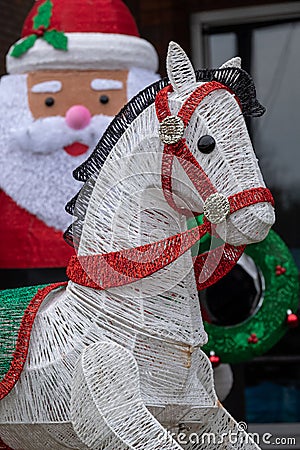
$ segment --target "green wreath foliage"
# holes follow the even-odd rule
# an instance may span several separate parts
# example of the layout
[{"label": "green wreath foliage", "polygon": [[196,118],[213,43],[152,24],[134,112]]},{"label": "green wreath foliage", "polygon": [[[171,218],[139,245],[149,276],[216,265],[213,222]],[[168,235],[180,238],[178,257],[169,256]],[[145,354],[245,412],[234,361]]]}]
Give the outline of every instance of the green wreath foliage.
[{"label": "green wreath foliage", "polygon": [[[271,348],[281,339],[288,329],[286,322],[287,310],[297,311],[299,292],[298,270],[291,254],[285,243],[272,229],[265,240],[260,243],[247,246],[245,253],[250,256],[261,271],[265,281],[265,289],[262,304],[254,314],[242,323],[231,326],[220,326],[204,322],[205,329],[209,338],[208,342],[202,349],[209,355],[212,350],[218,355],[223,363],[237,363],[249,360],[266,352]],[[253,334],[258,338],[254,340],[247,341]]]}]

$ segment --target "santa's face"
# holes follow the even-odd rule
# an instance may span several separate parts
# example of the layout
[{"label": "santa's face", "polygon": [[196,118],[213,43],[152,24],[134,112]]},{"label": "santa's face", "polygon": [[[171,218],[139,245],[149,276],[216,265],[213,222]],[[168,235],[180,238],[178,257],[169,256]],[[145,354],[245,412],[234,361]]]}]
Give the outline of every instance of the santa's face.
[{"label": "santa's face", "polygon": [[127,101],[127,79],[128,71],[123,71],[45,71],[33,72],[26,75],[11,75],[2,78],[0,88],[0,130],[2,137],[0,156],[0,187],[21,206],[42,220],[48,225],[63,231],[71,221],[64,209],[65,204],[76,192],[80,186],[72,177],[73,170],[82,163],[93,149],[113,117]]},{"label": "santa's face", "polygon": [[72,178],[72,171],[85,160],[93,149],[114,116],[127,101],[140,90],[157,79],[157,75],[150,71],[134,68],[129,71],[125,70],[107,71],[40,71],[22,75],[10,75],[2,77],[0,84],[0,133],[1,137],[0,156],[0,187],[21,206],[42,220],[48,225],[60,230],[65,230],[71,219],[64,209],[66,202],[77,193],[81,185]]},{"label": "santa's face", "polygon": [[[64,71],[39,71],[29,73],[27,77],[28,98],[29,108],[34,119],[37,119],[35,127],[31,127],[31,151],[38,151],[40,130],[44,133],[44,123],[52,129],[51,122],[55,124],[51,132],[56,135],[56,143],[58,135],[61,148],[71,156],[76,157],[87,152],[91,146],[95,145],[96,141],[101,135],[111,119],[127,101],[127,85],[128,71],[124,70],[116,71],[80,71],[76,72]],[[45,123],[43,119],[60,117],[59,125],[57,120],[52,121],[48,119]],[[58,143],[52,149],[48,146],[48,151],[57,149]]]}]

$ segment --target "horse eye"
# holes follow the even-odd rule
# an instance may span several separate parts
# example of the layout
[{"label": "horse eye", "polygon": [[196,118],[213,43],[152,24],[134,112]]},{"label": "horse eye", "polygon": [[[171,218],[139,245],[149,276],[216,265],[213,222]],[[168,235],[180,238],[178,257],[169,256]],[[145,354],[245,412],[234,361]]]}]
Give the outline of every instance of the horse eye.
[{"label": "horse eye", "polygon": [[212,152],[214,150],[216,143],[213,137],[209,135],[203,135],[198,141],[197,145],[200,152],[205,153],[203,154],[208,154]]},{"label": "horse eye", "polygon": [[99,99],[99,102],[102,104],[107,104],[109,101],[109,97],[106,95],[101,95]]},{"label": "horse eye", "polygon": [[55,102],[54,98],[50,97],[49,97],[45,99],[45,105],[49,107],[53,106]]}]

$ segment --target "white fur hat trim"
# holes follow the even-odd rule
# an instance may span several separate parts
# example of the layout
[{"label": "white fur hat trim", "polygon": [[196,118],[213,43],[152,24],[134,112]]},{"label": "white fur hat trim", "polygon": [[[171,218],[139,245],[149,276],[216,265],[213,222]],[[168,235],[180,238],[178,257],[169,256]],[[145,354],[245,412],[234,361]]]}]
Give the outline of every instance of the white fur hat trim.
[{"label": "white fur hat trim", "polygon": [[28,50],[25,54],[18,58],[10,56],[12,47],[7,56],[7,72],[11,74],[23,73],[40,70],[61,70],[65,69],[78,70],[100,69],[104,70],[129,69],[132,67],[137,67],[149,70],[156,71],[158,67],[158,56],[153,46],[147,41],[138,37],[119,34],[97,33],[65,33],[68,38],[68,51],[57,50],[41,38],[38,38],[33,47]]}]

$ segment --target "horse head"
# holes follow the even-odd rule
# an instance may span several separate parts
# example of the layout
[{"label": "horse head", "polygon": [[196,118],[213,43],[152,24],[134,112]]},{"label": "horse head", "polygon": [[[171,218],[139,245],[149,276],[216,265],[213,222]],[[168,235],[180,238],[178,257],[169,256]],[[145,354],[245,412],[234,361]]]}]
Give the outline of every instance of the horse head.
[{"label": "horse head", "polygon": [[[156,96],[156,109],[160,124],[160,135],[165,147],[164,153],[166,161],[163,176],[165,183],[165,197],[174,208],[181,209],[183,213],[187,209],[178,205],[178,200],[185,203],[191,211],[203,212],[207,219],[215,226],[218,233],[226,243],[237,246],[260,241],[266,237],[275,219],[271,195],[266,189],[249,136],[243,114],[260,115],[265,111],[255,98],[255,88],[249,76],[239,66],[239,58],[234,58],[213,72],[206,71],[195,72],[188,57],[178,44],[170,42],[167,59],[167,68],[170,84]],[[175,180],[181,176],[175,172],[175,158],[181,162],[177,166],[185,169],[198,194],[182,199],[182,192],[192,192],[193,189],[180,189]],[[240,208],[232,207],[233,203],[240,203]],[[256,198],[256,202],[251,203],[250,197]],[[246,198],[250,201],[240,201]]]},{"label": "horse head", "polygon": [[[80,281],[84,274],[74,278],[74,273],[82,273],[82,264],[96,282],[86,282],[90,286],[120,286],[151,275],[170,264],[183,254],[207,232],[217,233],[227,245],[228,256],[224,253],[219,264],[228,267],[216,276],[222,276],[229,268],[228,260],[234,264],[247,244],[260,241],[265,238],[274,221],[273,197],[265,186],[247,130],[244,115],[261,115],[265,110],[257,101],[253,83],[248,74],[238,67],[233,67],[239,59],[231,60],[219,69],[195,72],[187,56],[178,44],[171,42],[169,48],[167,62],[168,80],[162,80],[148,87],[128,103],[111,124],[89,159],[75,171],[75,178],[86,183],[80,194],[69,203],[68,210],[76,216],[76,220],[66,234],[69,240],[76,238],[79,245],[80,263],[76,260],[69,271],[71,279]],[[204,225],[185,233],[185,222],[180,219],[184,216],[194,216],[204,213]],[[160,230],[163,226],[166,238],[159,241],[151,239],[151,225]],[[168,228],[173,211],[178,226],[174,231]],[[145,216],[144,225],[134,217],[140,208]],[[151,196],[151,209],[145,206],[145,196],[150,189]],[[164,212],[158,211],[158,199],[170,208]],[[137,235],[142,237],[140,246],[135,245]],[[118,273],[114,278],[111,272]]]}]

